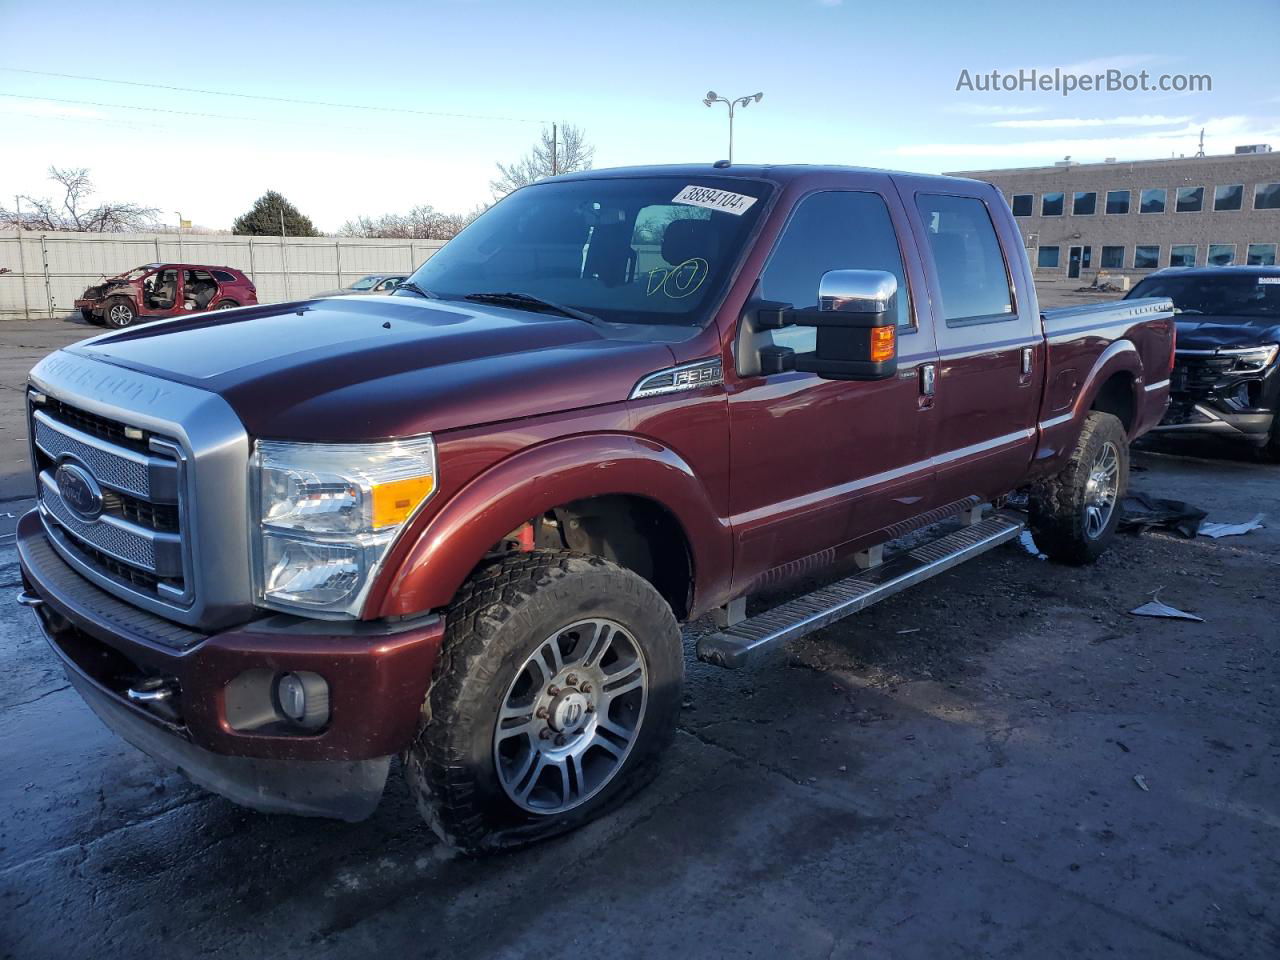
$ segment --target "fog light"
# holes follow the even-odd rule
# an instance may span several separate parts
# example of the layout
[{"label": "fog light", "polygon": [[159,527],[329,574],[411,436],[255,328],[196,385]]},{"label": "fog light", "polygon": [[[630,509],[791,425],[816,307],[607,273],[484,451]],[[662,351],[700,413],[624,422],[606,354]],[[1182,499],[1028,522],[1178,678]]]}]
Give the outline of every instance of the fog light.
[{"label": "fog light", "polygon": [[275,698],[280,712],[286,719],[307,729],[317,729],[327,722],[329,715],[329,691],[326,681],[318,674],[300,671],[282,674],[276,681]]}]

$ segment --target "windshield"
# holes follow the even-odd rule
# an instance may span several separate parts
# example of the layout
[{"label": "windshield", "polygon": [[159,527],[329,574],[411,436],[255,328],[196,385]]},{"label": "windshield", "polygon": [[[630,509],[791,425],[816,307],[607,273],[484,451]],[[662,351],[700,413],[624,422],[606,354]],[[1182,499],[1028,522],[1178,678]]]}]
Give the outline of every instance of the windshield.
[{"label": "windshield", "polygon": [[703,325],[714,307],[761,212],[770,187],[762,182],[723,178],[648,177],[549,182],[518,190],[490,209],[434,255],[410,278],[419,286],[446,300],[486,293],[520,293],[584,311],[609,322],[634,324]]},{"label": "windshield", "polygon": [[1138,284],[1128,298],[1149,297],[1169,297],[1179,312],[1215,316],[1280,318],[1280,276],[1260,276],[1256,274],[1216,275],[1149,277]]},{"label": "windshield", "polygon": [[158,268],[161,264],[149,264],[141,267],[135,268],[123,276],[127,280],[136,280],[140,279]]},{"label": "windshield", "polygon": [[366,290],[372,288],[381,278],[378,276],[366,276],[351,284],[349,289],[356,290]]}]

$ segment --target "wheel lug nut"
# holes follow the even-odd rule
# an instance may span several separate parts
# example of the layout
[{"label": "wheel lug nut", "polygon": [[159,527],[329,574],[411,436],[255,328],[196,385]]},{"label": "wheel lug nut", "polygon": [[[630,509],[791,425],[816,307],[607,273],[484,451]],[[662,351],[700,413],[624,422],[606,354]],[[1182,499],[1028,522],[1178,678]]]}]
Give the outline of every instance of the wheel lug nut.
[{"label": "wheel lug nut", "polygon": [[548,728],[544,728],[539,732],[540,739],[546,740],[551,738],[553,732]]},{"label": "wheel lug nut", "polygon": [[591,692],[592,688],[591,684],[587,682],[583,682],[579,688],[582,693],[586,694]]},{"label": "wheel lug nut", "polygon": [[564,746],[567,742],[564,735],[558,735],[555,739],[555,746]]},{"label": "wheel lug nut", "polygon": [[588,714],[595,713],[595,708],[594,704],[588,704],[585,708],[585,712]]},{"label": "wheel lug nut", "polygon": [[548,716],[548,712],[546,706],[542,706],[537,708],[535,712],[535,718],[540,719],[546,719]]},{"label": "wheel lug nut", "polygon": [[574,674],[570,674],[566,679],[566,683],[570,686],[576,686],[578,682],[578,677]]},{"label": "wheel lug nut", "polygon": [[555,697],[559,695],[561,691],[559,687],[553,685],[547,688],[547,694],[552,697]]}]

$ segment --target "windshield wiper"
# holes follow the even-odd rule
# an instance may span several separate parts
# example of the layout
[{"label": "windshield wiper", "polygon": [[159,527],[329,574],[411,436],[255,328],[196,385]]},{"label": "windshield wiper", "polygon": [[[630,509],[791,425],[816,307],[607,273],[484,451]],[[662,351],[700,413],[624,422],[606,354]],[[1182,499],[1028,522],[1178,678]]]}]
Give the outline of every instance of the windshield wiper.
[{"label": "windshield wiper", "polygon": [[406,279],[397,284],[395,288],[396,291],[406,289],[428,299],[441,299],[438,295],[431,292],[419,286],[411,280]]},{"label": "windshield wiper", "polygon": [[606,322],[594,315],[573,307],[563,305],[530,295],[518,292],[482,292],[467,294],[464,299],[470,301],[512,306],[518,309],[524,309],[541,312],[555,312],[564,316],[577,319],[603,329],[608,329]]}]

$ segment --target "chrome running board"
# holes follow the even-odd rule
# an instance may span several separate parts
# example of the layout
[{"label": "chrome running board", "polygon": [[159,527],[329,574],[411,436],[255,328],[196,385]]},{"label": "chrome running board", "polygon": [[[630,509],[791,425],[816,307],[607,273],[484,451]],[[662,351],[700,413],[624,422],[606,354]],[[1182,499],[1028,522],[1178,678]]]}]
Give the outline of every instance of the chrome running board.
[{"label": "chrome running board", "polygon": [[1011,540],[1019,536],[1026,522],[1016,515],[998,513],[929,542],[885,559],[883,563],[784,603],[726,629],[703,637],[697,645],[698,659],[714,665],[738,669],[749,664],[770,649],[824,627]]}]

